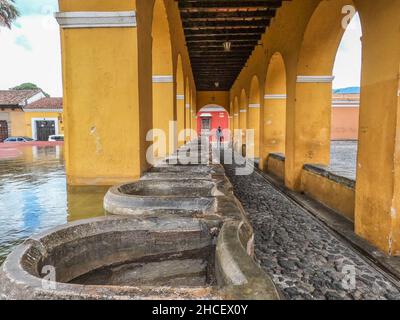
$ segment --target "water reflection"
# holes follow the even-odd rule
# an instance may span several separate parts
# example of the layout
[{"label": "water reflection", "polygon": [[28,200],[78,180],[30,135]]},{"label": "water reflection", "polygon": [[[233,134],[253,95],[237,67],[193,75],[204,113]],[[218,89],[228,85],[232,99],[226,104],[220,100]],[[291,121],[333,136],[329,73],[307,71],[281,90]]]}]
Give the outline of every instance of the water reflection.
[{"label": "water reflection", "polygon": [[92,187],[82,188],[67,188],[66,183],[62,146],[48,146],[44,147],[34,146],[8,147],[0,144],[0,265],[9,252],[18,244],[31,235],[55,226],[69,222],[104,215],[102,204],[104,195],[107,191],[107,187],[96,188]]}]

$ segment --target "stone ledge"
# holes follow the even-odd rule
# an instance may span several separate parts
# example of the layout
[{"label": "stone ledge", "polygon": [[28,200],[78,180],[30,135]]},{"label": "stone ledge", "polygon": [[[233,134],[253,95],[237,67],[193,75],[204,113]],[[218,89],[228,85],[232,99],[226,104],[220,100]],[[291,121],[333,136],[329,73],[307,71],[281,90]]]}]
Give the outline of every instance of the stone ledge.
[{"label": "stone ledge", "polygon": [[270,152],[269,157],[277,160],[282,161],[284,162],[285,160],[285,155],[281,153],[271,153]]},{"label": "stone ledge", "polygon": [[240,300],[245,300],[249,299],[258,300],[280,300],[282,297],[274,284],[270,278],[255,262],[251,256],[254,244],[254,236],[252,231],[246,229],[246,224],[236,221],[231,221],[224,224],[219,234],[216,251],[216,275],[219,284],[223,284],[225,292],[229,299]]},{"label": "stone ledge", "polygon": [[351,189],[355,189],[355,181],[351,179],[344,177],[340,176],[329,171],[326,166],[321,165],[307,164],[302,168],[305,170],[321,176],[333,181],[337,183],[345,186]]}]

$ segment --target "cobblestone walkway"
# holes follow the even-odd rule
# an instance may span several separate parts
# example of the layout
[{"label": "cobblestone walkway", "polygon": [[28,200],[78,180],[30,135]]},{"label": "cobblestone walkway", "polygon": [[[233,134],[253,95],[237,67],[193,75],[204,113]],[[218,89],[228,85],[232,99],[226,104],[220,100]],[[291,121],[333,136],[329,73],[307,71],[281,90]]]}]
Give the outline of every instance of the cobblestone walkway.
[{"label": "cobblestone walkway", "polygon": [[[235,176],[235,165],[225,165],[227,174],[234,186],[236,196],[242,203],[255,229],[255,245],[257,258],[267,273],[271,275],[275,283],[289,299],[400,299],[400,292],[388,278],[368,263],[363,258],[307,212],[291,201],[278,191],[261,176],[255,172],[249,176]],[[355,278],[350,275],[355,270]]]}]

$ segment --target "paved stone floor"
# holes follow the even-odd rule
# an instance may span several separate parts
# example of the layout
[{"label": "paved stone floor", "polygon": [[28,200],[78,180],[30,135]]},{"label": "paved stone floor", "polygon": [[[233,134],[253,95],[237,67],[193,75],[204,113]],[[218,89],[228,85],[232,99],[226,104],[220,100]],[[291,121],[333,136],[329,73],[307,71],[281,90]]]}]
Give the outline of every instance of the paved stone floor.
[{"label": "paved stone floor", "polygon": [[[225,165],[227,174],[234,186],[236,196],[242,203],[255,229],[255,238],[256,256],[260,263],[267,273],[271,275],[275,283],[289,299],[400,299],[400,291],[383,272],[373,265],[369,263],[358,253],[342,240],[336,237],[331,231],[303,209],[282,194],[257,173],[246,176],[235,175],[235,165]],[[355,270],[355,278],[351,276],[351,269]]]},{"label": "paved stone floor", "polygon": [[346,177],[355,180],[356,178],[356,167],[357,157],[358,141],[331,141],[331,162],[328,170],[340,176]]}]

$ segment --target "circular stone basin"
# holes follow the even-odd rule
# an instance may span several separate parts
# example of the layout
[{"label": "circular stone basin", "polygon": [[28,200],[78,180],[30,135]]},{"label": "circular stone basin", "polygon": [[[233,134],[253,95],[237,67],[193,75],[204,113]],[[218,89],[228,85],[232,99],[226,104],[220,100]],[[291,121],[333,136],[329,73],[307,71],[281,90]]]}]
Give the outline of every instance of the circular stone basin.
[{"label": "circular stone basin", "polygon": [[146,220],[129,217],[103,217],[69,224],[53,229],[40,235],[34,236],[18,247],[7,258],[0,271],[0,299],[142,299],[146,298],[171,299],[215,298],[212,286],[215,284],[214,269],[215,241],[206,224],[200,220],[185,218],[151,218]]},{"label": "circular stone basin", "polygon": [[126,195],[139,196],[146,196],[167,197],[171,196],[188,197],[209,197],[213,196],[213,191],[216,186],[213,182],[205,180],[171,180],[165,181],[159,180],[155,181],[149,180],[150,181],[143,180],[132,183],[121,185],[118,188],[119,192]]},{"label": "circular stone basin", "polygon": [[215,196],[223,195],[218,186],[224,184],[205,180],[141,180],[136,182],[132,183],[115,186],[109,190],[104,199],[104,207],[107,212],[112,214],[129,215],[139,215],[156,211],[160,212],[164,210],[174,211],[175,214],[185,214],[204,213],[213,210],[213,206],[215,202]]}]

